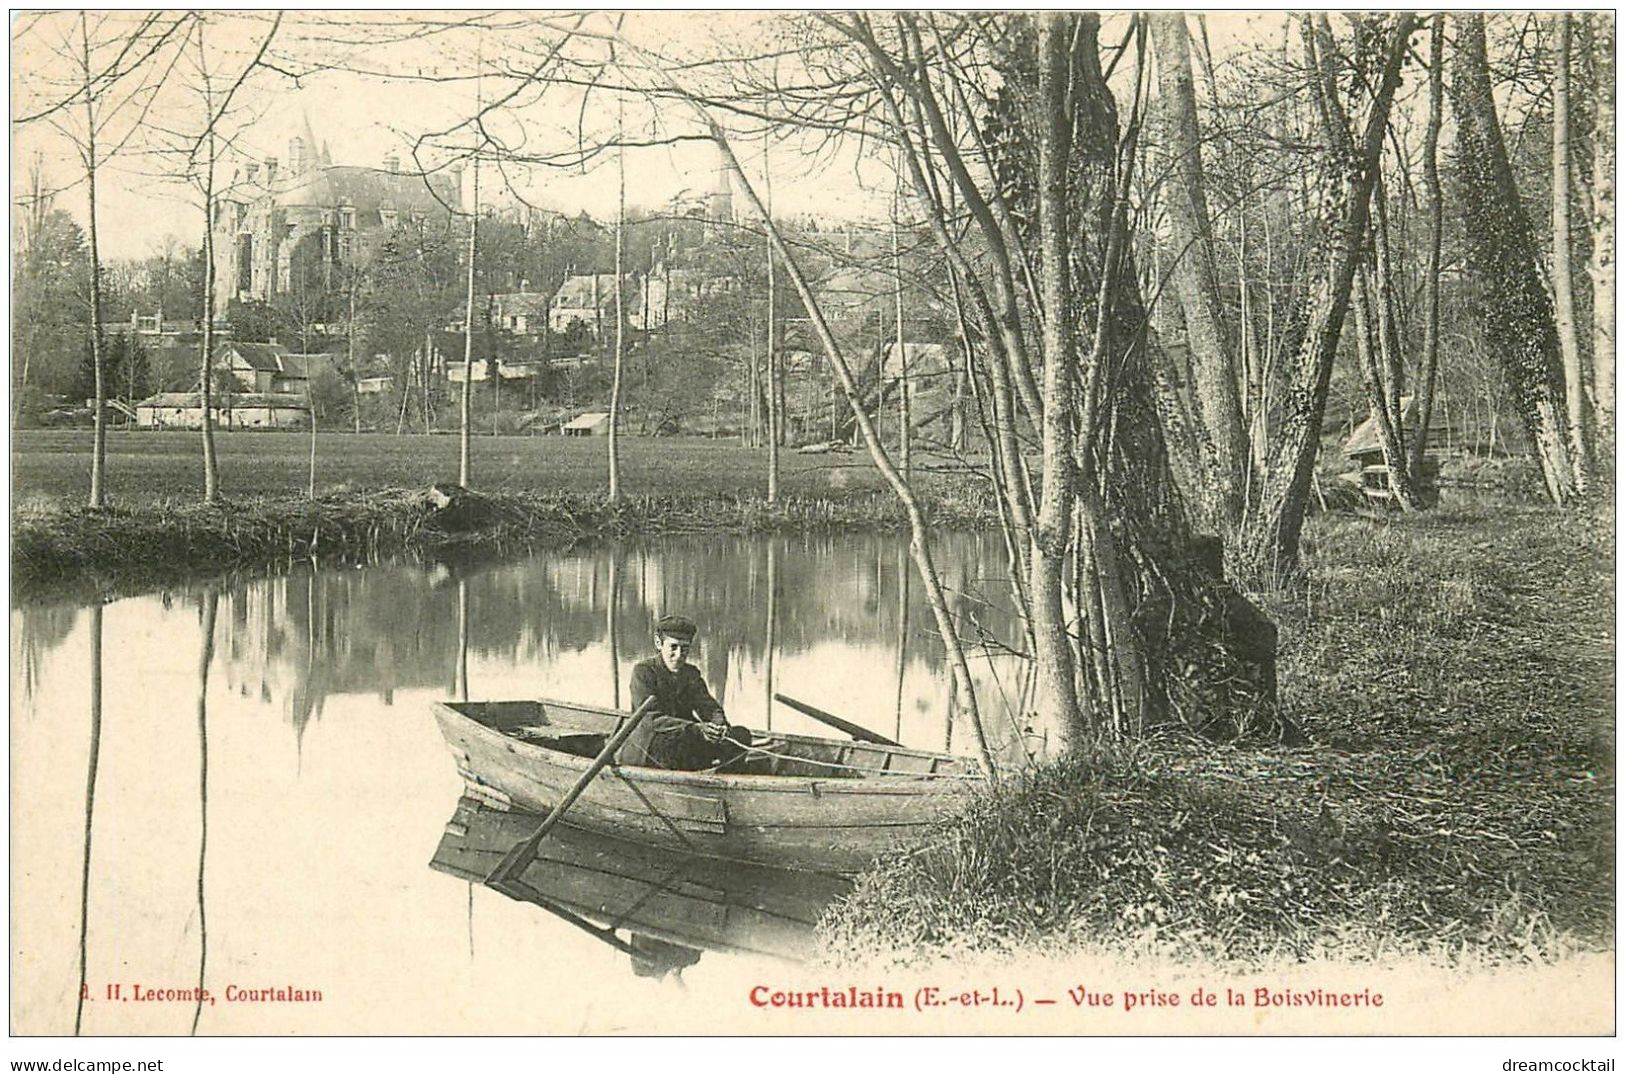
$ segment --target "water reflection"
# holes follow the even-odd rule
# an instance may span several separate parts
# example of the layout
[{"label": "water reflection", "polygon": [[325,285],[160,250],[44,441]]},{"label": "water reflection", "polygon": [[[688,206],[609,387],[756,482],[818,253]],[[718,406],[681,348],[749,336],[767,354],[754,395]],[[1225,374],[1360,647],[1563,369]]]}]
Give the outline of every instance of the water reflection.
[{"label": "water reflection", "polygon": [[84,807],[83,852],[80,890],[78,952],[79,985],[74,1018],[74,1036],[81,1035],[85,1000],[89,997],[88,980],[89,914],[95,805],[101,740],[103,663],[102,656],[103,634],[103,608],[99,602],[89,608],[89,739]]},{"label": "water reflection", "polygon": [[206,868],[208,845],[208,680],[213,658],[219,595],[215,587],[205,589],[200,601],[201,639],[198,664],[197,717],[199,752],[198,786],[199,790],[199,828],[197,878],[197,911],[199,946],[196,994],[190,1032],[196,1035],[202,1014],[208,950],[206,887]]},{"label": "water reflection", "polygon": [[[717,861],[678,851],[631,843],[560,826],[539,846],[537,859],[515,880],[495,889],[509,898],[528,903],[600,941],[606,953],[620,952],[636,975],[652,977],[675,975],[699,962],[702,951],[766,956],[801,961],[813,954],[816,920],[831,901],[850,889],[850,882],[838,877]],[[534,832],[542,817],[490,807],[466,795],[447,824],[430,864],[435,870],[480,884],[505,853]]]},{"label": "water reflection", "polygon": [[[426,880],[423,865],[463,784],[428,709],[449,694],[480,699],[556,696],[591,704],[622,703],[629,668],[648,651],[653,619],[680,609],[702,622],[701,668],[737,723],[825,735],[823,726],[766,701],[777,690],[924,748],[938,748],[949,733],[950,680],[916,585],[904,592],[907,563],[893,537],[770,539],[698,538],[534,558],[479,570],[399,566],[303,571],[231,585],[198,586],[98,605],[28,605],[12,608],[12,813],[13,883],[12,1027],[22,1034],[509,1032],[536,1024],[538,994],[585,1026],[624,1027],[624,1007],[584,999],[556,956],[609,950],[600,939],[528,904]],[[695,949],[793,956],[806,935],[780,922],[746,942],[638,914],[619,920],[621,987],[645,973],[665,979],[732,973],[688,960]],[[951,536],[939,548],[958,615],[1004,631],[1001,549],[974,536]],[[207,1004],[197,992],[270,981],[326,990],[324,1004],[299,1007]],[[990,734],[1009,753],[1022,748],[1001,703],[1000,685],[1019,681],[1008,656],[976,657]],[[691,875],[647,905],[678,906],[704,926],[698,889],[732,890],[717,879]],[[185,1000],[161,1004],[109,1003],[106,988],[134,982],[186,992]],[[817,916],[814,905],[787,915],[798,929]],[[736,924],[745,911],[735,899],[722,917]],[[408,946],[415,973],[396,972]]]},{"label": "water reflection", "polygon": [[[299,571],[228,594],[222,642],[226,680],[241,694],[278,705],[300,738],[333,695],[369,693],[388,706],[397,690],[434,685],[460,697],[547,695],[619,707],[630,666],[648,652],[650,624],[662,613],[681,610],[702,624],[695,660],[736,723],[813,730],[768,704],[776,688],[922,748],[942,748],[951,740],[949,674],[902,541],[884,535],[859,538],[742,540],[709,538],[541,557],[491,568],[376,568],[360,571]],[[942,539],[940,555],[956,616],[1004,642],[1013,630],[1002,589],[1002,550],[993,538],[965,535]],[[1019,664],[1007,656],[978,656],[976,671],[986,695],[990,734],[1009,756],[1018,756],[1008,712],[1017,695]]]}]

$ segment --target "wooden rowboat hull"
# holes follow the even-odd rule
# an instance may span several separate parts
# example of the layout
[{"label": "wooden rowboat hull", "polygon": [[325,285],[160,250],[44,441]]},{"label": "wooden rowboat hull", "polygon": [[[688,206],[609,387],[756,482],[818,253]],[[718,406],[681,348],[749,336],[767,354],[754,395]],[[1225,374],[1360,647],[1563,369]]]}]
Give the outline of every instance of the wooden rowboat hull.
[{"label": "wooden rowboat hull", "polygon": [[[620,766],[599,773],[568,813],[570,824],[617,837],[721,859],[829,873],[862,871],[879,854],[919,844],[937,823],[956,814],[978,781],[962,760],[941,754],[799,736],[783,736],[786,754],[801,758],[781,766],[788,775],[725,774]],[[435,716],[469,786],[487,801],[545,814],[575,785],[591,764],[592,751],[573,753],[557,747],[573,738],[590,743],[613,733],[626,713],[550,700],[509,702],[444,702],[434,705]],[[555,735],[553,745],[518,735]]]}]

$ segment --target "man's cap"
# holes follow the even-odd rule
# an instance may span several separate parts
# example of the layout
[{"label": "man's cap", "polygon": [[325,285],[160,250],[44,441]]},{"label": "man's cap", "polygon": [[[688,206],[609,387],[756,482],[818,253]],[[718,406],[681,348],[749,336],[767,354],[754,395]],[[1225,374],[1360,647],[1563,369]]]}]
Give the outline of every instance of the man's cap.
[{"label": "man's cap", "polygon": [[692,641],[697,633],[697,627],[693,620],[681,615],[667,615],[660,618],[655,625],[655,633],[660,636],[665,636],[686,641]]}]

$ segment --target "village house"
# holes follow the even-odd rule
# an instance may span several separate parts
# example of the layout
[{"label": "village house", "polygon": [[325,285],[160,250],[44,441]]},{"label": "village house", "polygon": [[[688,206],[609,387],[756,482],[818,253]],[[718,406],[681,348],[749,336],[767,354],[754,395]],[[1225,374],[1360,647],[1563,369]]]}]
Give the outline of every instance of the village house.
[{"label": "village house", "polygon": [[628,305],[628,326],[641,331],[657,330],[671,323],[689,320],[709,301],[721,295],[739,291],[743,281],[736,275],[719,274],[691,268],[670,268],[669,263],[657,264],[654,271],[643,277],[636,284],[636,300]]},{"label": "village house", "polygon": [[490,295],[492,323],[500,329],[518,335],[531,337],[545,335],[548,325],[549,296],[522,288],[521,292]]},{"label": "village house", "polygon": [[[1390,483],[1390,471],[1382,449],[1377,417],[1371,414],[1356,428],[1344,443],[1341,453],[1353,462],[1357,469],[1337,475],[1343,482],[1356,486],[1367,500],[1382,506],[1392,506],[1394,493]],[[1424,455],[1420,472],[1411,475],[1419,493],[1427,503],[1436,498],[1439,466],[1436,458]],[[1414,396],[1404,396],[1400,401],[1400,421],[1408,443],[1416,437],[1417,405]],[[1435,423],[1425,433],[1424,451],[1442,439],[1446,430],[1444,425]]]},{"label": "village house", "polygon": [[[491,378],[491,369],[494,365],[501,381],[517,381],[526,380],[539,376],[546,363],[539,359],[476,359],[471,363],[471,373],[467,379],[472,383],[488,382]],[[446,373],[448,383],[461,384],[464,380],[464,367],[461,361],[447,362]]]},{"label": "village house", "polygon": [[[292,429],[309,428],[309,413],[303,396],[284,393],[249,393],[212,396],[210,409],[215,427],[223,429]],[[135,406],[137,426],[147,428],[199,429],[203,423],[202,395],[197,392],[158,393]]]},{"label": "village house", "polygon": [[[612,330],[615,322],[615,277],[611,274],[568,275],[552,299],[549,310],[549,328],[553,333],[564,334],[577,324],[583,325],[594,338],[601,338],[606,326]],[[629,295],[622,300],[630,307],[633,296]]]},{"label": "village house", "polygon": [[307,242],[321,265],[336,272],[349,264],[368,238],[404,224],[448,223],[461,208],[461,174],[459,169],[428,175],[402,170],[397,156],[387,156],[380,167],[334,165],[326,144],[318,146],[307,119],[300,134],[290,140],[286,165],[275,158],[242,164],[216,203],[213,222],[215,255],[215,303],[222,314],[233,299],[266,301],[290,290],[294,250]]},{"label": "village house", "polygon": [[327,354],[297,354],[278,344],[226,342],[215,350],[214,367],[229,374],[236,385],[249,392],[305,394],[312,376],[318,376],[325,372],[337,373],[334,356]]}]

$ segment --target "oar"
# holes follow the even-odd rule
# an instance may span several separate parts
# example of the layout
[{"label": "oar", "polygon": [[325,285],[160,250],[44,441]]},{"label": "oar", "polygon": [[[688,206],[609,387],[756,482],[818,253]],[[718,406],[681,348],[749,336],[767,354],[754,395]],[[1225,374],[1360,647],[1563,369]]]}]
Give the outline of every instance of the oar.
[{"label": "oar", "polygon": [[893,740],[810,705],[784,695],[775,693],[774,699],[808,716],[840,731],[859,741],[881,745],[897,747],[903,745]]},{"label": "oar", "polygon": [[655,699],[653,695],[645,700],[611,737],[604,748],[573,787],[553,809],[533,834],[525,841],[516,845],[490,873],[484,881],[490,885],[499,885],[507,882],[522,872],[534,859],[539,845],[559,822],[596,776],[611,762],[616,752],[642,721]]}]

